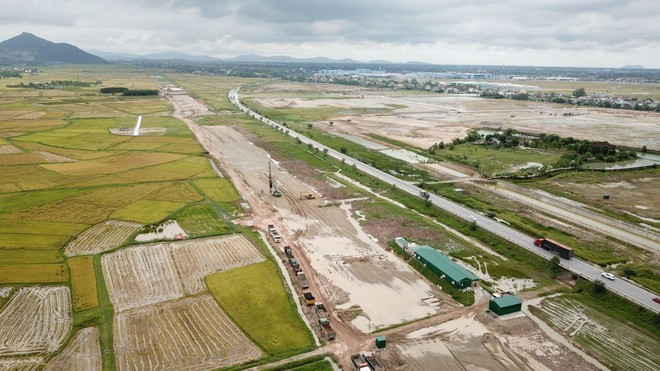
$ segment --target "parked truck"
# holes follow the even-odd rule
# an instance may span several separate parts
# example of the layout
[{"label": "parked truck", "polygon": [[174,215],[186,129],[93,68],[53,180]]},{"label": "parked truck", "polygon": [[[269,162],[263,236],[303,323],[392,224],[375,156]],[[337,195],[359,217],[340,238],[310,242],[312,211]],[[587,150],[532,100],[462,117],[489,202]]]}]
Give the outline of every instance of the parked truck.
[{"label": "parked truck", "polygon": [[318,302],[316,303],[315,304],[315,309],[316,313],[319,318],[327,318],[328,313],[327,310],[322,302]]},{"label": "parked truck", "polygon": [[319,319],[319,323],[321,326],[321,335],[327,340],[335,340],[336,338],[336,332],[332,328],[328,319],[324,317]]},{"label": "parked truck", "polygon": [[293,256],[293,252],[290,246],[286,245],[288,246],[284,246],[284,251],[285,255],[289,258],[292,258]]},{"label": "parked truck", "polygon": [[315,303],[315,298],[311,292],[307,291],[305,292],[303,292],[303,296],[307,305],[314,305]]},{"label": "parked truck", "polygon": [[365,356],[361,354],[356,354],[351,356],[352,363],[354,364],[355,368],[356,371],[371,371],[371,369],[369,365]]},{"label": "parked truck", "polygon": [[297,273],[297,277],[299,282],[302,289],[306,289],[309,288],[309,283],[308,279],[304,273],[305,272],[300,271],[298,272]]},{"label": "parked truck", "polygon": [[558,255],[562,258],[569,260],[573,257],[573,249],[553,240],[546,238],[541,237],[534,240],[534,245],[535,245],[544,249],[552,252]]}]

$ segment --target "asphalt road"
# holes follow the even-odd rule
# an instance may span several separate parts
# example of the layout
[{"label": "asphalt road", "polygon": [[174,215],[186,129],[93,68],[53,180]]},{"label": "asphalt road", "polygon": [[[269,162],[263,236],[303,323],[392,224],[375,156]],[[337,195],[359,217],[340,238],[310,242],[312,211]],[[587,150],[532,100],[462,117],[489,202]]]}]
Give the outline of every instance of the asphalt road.
[{"label": "asphalt road", "polygon": [[[418,196],[422,189],[410,183],[397,178],[323,145],[283,126],[250,110],[241,104],[238,98],[238,92],[241,86],[231,90],[228,94],[230,101],[240,110],[270,126],[286,131],[289,136],[300,139],[303,144],[310,144],[331,156],[350,165],[354,165],[360,170],[413,195]],[[602,268],[579,259],[574,258],[570,260],[561,259],[561,266],[582,277],[592,281],[599,280],[604,282],[609,290],[640,304],[656,312],[660,311],[660,303],[655,303],[653,300],[657,295],[622,277],[618,277],[612,281],[601,276]],[[435,205],[469,222],[469,216],[476,218],[478,226],[517,245],[549,260],[556,255],[533,245],[534,238],[527,236],[512,228],[475,212],[468,208],[447,199],[431,194],[430,201]]]}]

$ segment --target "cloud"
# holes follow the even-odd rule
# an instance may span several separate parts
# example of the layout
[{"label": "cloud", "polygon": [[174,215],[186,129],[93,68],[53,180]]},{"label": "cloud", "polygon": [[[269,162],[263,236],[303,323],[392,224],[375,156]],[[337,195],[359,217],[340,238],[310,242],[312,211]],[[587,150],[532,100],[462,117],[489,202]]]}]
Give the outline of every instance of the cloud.
[{"label": "cloud", "polygon": [[[115,51],[147,52],[171,50],[226,56],[228,52],[266,54],[286,51],[294,56],[314,56],[307,53],[335,50],[346,54],[332,57],[356,57],[368,50],[374,53],[369,59],[392,59],[406,53],[436,58],[429,62],[442,63],[437,51],[417,49],[442,46],[446,54],[472,53],[471,62],[479,56],[478,50],[500,50],[492,55],[481,53],[484,59],[480,64],[498,64],[499,60],[485,59],[492,57],[503,59],[502,50],[529,58],[533,50],[539,55],[558,56],[588,50],[595,54],[615,56],[619,53],[656,65],[660,59],[657,37],[660,32],[660,2],[648,0],[563,0],[455,1],[411,0],[404,2],[338,0],[334,1],[302,0],[267,1],[263,0],[114,0],[112,4],[77,0],[50,1],[40,0],[22,1],[18,7],[14,1],[0,0],[0,36],[11,37],[23,31],[32,32],[48,39]],[[604,62],[595,59],[593,65]]]}]

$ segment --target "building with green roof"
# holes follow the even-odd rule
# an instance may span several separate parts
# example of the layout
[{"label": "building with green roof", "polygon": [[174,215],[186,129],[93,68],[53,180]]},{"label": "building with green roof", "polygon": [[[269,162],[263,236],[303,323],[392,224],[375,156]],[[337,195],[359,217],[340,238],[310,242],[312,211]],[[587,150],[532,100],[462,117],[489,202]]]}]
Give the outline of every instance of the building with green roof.
[{"label": "building with green roof", "polygon": [[417,246],[412,248],[414,256],[421,262],[435,273],[441,277],[456,288],[461,289],[472,287],[473,282],[478,281],[478,277],[461,266],[448,257],[437,250],[429,246]]},{"label": "building with green roof", "polygon": [[505,295],[501,297],[493,298],[489,301],[489,309],[493,312],[498,315],[503,315],[516,312],[521,311],[522,303],[521,299],[519,297],[512,295]]}]

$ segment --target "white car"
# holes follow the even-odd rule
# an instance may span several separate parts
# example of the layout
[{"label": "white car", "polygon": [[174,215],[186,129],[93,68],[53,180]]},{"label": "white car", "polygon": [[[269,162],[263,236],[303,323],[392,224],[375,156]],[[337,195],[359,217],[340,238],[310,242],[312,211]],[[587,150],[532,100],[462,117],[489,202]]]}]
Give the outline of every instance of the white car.
[{"label": "white car", "polygon": [[477,218],[474,216],[472,215],[468,217],[469,221],[472,222],[476,223],[477,222]]},{"label": "white car", "polygon": [[615,280],[615,276],[613,274],[606,272],[604,272],[600,275],[610,280]]}]

